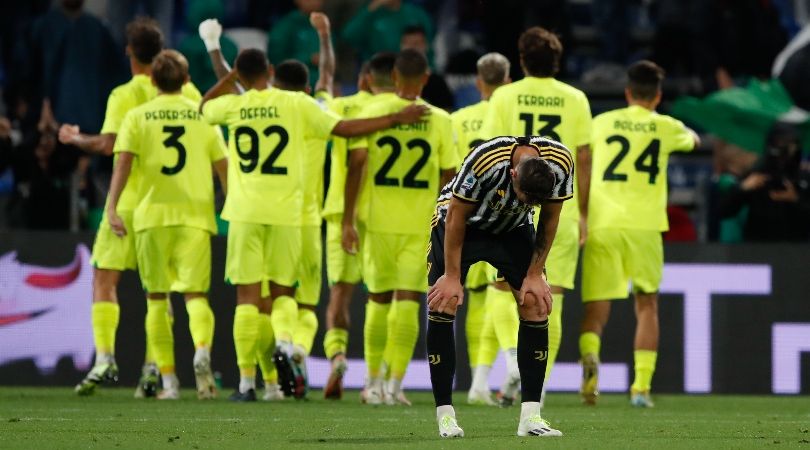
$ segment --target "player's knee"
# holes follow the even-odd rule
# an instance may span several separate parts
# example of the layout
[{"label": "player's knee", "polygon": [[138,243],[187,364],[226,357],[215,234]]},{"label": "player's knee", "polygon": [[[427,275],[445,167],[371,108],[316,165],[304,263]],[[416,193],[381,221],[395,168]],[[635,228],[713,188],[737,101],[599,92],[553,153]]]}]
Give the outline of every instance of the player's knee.
[{"label": "player's knee", "polygon": [[651,294],[635,293],[635,307],[638,312],[657,313],[658,307],[657,294]]},{"label": "player's knee", "polygon": [[518,310],[521,318],[526,321],[541,321],[546,320],[548,316],[546,310],[545,312],[539,302],[532,302],[526,301],[523,305],[519,306]]},{"label": "player's knee", "polygon": [[94,302],[104,301],[113,302],[117,302],[117,287],[118,277],[112,271],[104,270],[96,270],[94,274],[93,283],[93,298]]}]

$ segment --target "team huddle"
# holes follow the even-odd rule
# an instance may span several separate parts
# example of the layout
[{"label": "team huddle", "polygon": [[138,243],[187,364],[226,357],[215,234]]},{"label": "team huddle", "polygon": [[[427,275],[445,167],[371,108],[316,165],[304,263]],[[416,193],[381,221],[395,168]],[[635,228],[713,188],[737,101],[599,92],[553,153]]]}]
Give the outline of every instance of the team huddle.
[{"label": "team huddle", "polygon": [[[231,401],[257,401],[257,365],[264,380],[264,401],[307,396],[306,359],[314,346],[324,253],[330,291],[323,348],[332,365],[324,397],[341,399],[349,335],[349,302],[361,282],[369,292],[363,320],[363,345],[367,374],[361,400],[368,404],[410,404],[401,386],[420,332],[419,301],[428,298],[427,351],[441,437],[463,437],[451,400],[455,363],[454,321],[459,305],[467,305],[467,346],[473,378],[468,403],[508,406],[521,399],[518,436],[562,436],[541,417],[545,379],[552,369],[560,344],[564,290],[573,289],[580,248],[584,248],[582,290],[586,308],[579,343],[583,367],[582,398],[588,405],[597,402],[600,337],[610,313],[610,300],[627,298],[630,281],[636,302],[635,377],[631,390],[631,404],[651,408],[650,388],[658,346],[657,293],[664,265],[661,232],[666,230],[666,166],[670,152],[692,150],[699,142],[696,135],[677,120],[654,112],[661,98],[662,69],[646,60],[629,67],[626,95],[629,106],[592,118],[586,94],[555,79],[563,47],[555,35],[537,26],[524,32],[518,43],[524,79],[511,83],[509,60],[494,52],[479,58],[477,85],[483,101],[450,114],[419,98],[430,72],[426,56],[417,50],[375,54],[361,69],[357,95],[332,98],[334,60],[327,17],[314,12],[310,20],[320,39],[319,78],[311,96],[308,69],[293,59],[272,67],[261,50],[241,51],[231,71],[219,50],[220,25],[214,20],[203,21],[199,30],[220,81],[202,96],[189,80],[187,60],[177,51],[165,50],[159,28],[150,19],[138,19],[127,27],[127,50],[134,78],[111,93],[101,134],[89,136],[70,124],[60,128],[60,140],[87,150],[115,154],[115,167],[103,219],[93,249],[94,280],[92,318],[97,363],[75,390],[81,395],[92,395],[97,385],[119,377],[114,355],[119,312],[116,289],[122,271],[137,269],[147,296],[147,354],[135,397],[179,398],[169,293],[183,293],[195,352],[193,361],[198,399],[216,396],[210,356],[215,319],[208,300],[211,272],[211,237],[215,232],[215,177],[226,200],[220,216],[229,223],[224,279],[236,287],[236,307],[232,328],[240,379]],[[494,399],[488,385],[489,370],[500,351],[506,356],[507,376]],[[329,186],[324,199],[324,164],[330,156]]]}]

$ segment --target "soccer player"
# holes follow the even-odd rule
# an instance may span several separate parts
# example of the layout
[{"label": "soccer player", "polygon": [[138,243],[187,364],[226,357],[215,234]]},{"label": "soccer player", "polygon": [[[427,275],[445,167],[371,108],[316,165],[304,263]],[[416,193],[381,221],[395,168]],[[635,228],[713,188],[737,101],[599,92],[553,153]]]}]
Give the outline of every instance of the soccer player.
[{"label": "soccer player", "polygon": [[[427,105],[431,111],[430,116],[414,124],[393,126],[350,143],[349,165],[346,184],[343,223],[343,249],[350,253],[358,252],[357,208],[363,174],[368,171],[361,190],[367,198],[359,215],[365,218],[365,231],[362,252],[363,277],[369,292],[364,328],[364,352],[368,370],[364,400],[370,404],[408,403],[402,394],[401,383],[413,354],[419,330],[419,300],[426,291],[426,267],[422,264],[434,197],[441,185],[453,176],[457,162],[457,149],[453,140],[452,123],[447,113],[424,102],[419,97],[429,72],[426,56],[417,50],[404,50],[396,57],[393,77],[396,93],[380,93],[362,112],[362,116],[375,116],[392,112],[412,103]],[[387,385],[383,386],[382,362],[385,352],[390,376]]]},{"label": "soccer player", "polygon": [[666,209],[667,195],[667,163],[670,152],[689,151],[699,146],[699,137],[678,120],[654,112],[661,99],[662,69],[651,61],[641,61],[630,66],[625,94],[629,107],[603,113],[593,120],[593,176],[588,221],[590,233],[583,255],[583,299],[585,310],[579,343],[583,372],[581,395],[585,403],[594,404],[597,398],[598,368],[602,333],[609,316],[611,305],[610,300],[628,298],[628,283],[632,281],[637,323],[634,343],[635,377],[631,389],[631,404],[640,407],[652,407],[650,388],[656,362],[659,335],[657,296],[663,269],[662,232],[668,229]]},{"label": "soccer player", "polygon": [[[106,381],[117,380],[118,371],[114,356],[116,334],[120,313],[117,297],[117,287],[122,271],[136,269],[135,237],[133,233],[120,237],[115,235],[106,220],[102,220],[94,243],[92,262],[94,269],[92,319],[96,352],[96,365],[76,387],[76,392],[81,395],[91,395],[98,384]],[[158,93],[150,78],[152,61],[163,48],[163,38],[159,26],[154,20],[141,17],[128,24],[126,29],[127,41],[126,52],[129,58],[132,77],[130,81],[114,89],[109,96],[104,123],[99,135],[82,134],[77,125],[63,124],[59,132],[59,138],[62,143],[76,146],[87,152],[111,156],[124,117],[128,111],[156,97]],[[132,229],[132,215],[138,200],[137,194],[138,174],[135,169],[131,175],[131,181],[123,193],[117,206],[119,214],[128,229]],[[158,372],[148,344],[142,378],[136,390],[136,397],[154,396],[157,390]],[[184,96],[194,101],[200,101],[201,95],[191,82],[183,84],[182,91]]]},{"label": "soccer player", "polygon": [[[413,107],[380,117],[362,120],[344,120],[330,111],[322,109],[315,100],[303,93],[272,88],[268,85],[273,76],[273,69],[263,52],[249,48],[238,55],[234,69],[204,96],[201,109],[206,120],[213,124],[228,125],[230,135],[229,146],[232,162],[229,169],[233,185],[221,216],[230,222],[226,263],[226,279],[237,286],[237,304],[234,321],[234,339],[240,374],[240,384],[232,399],[242,401],[255,401],[255,370],[261,282],[269,280],[273,312],[271,318],[277,346],[276,359],[282,389],[291,395],[296,384],[290,367],[291,345],[297,317],[294,286],[299,277],[300,256],[302,252],[301,231],[303,204],[304,151],[319,151],[307,148],[306,139],[326,139],[331,134],[347,137],[362,135],[397,124],[416,121],[426,112],[423,108]],[[230,94],[237,79],[247,91],[241,95]]]},{"label": "soccer player", "polygon": [[[544,382],[548,355],[548,315],[552,310],[552,295],[543,273],[548,254],[554,240],[564,200],[573,197],[573,158],[561,143],[542,137],[498,137],[480,144],[465,159],[458,174],[441,191],[433,220],[428,256],[429,276],[427,350],[440,437],[462,437],[464,433],[457,423],[452,402],[452,388],[455,366],[454,318],[464,297],[462,285],[472,264],[483,260],[495,267],[504,277],[517,301],[520,317],[517,348],[522,400],[518,436],[561,436],[560,432],[552,428],[541,418],[539,401]],[[536,233],[532,221],[532,206],[541,206]]]},{"label": "soccer player", "polygon": [[[227,190],[227,165],[224,142],[218,129],[205,123],[198,112],[198,103],[181,96],[182,85],[189,80],[188,63],[181,54],[173,50],[163,50],[153,61],[152,80],[160,92],[157,98],[133,109],[126,115],[114,150],[118,156],[111,184],[107,214],[111,230],[120,237],[134,233],[140,277],[147,293],[147,338],[152,348],[163,379],[163,391],[157,395],[159,399],[179,399],[179,382],[175,372],[173,332],[167,314],[170,291],[183,292],[189,316],[189,326],[195,347],[194,364],[198,399],[214,398],[215,388],[210,366],[210,350],[213,342],[214,316],[206,297],[210,286],[211,262],[210,238],[216,231],[214,214],[213,167],[220,179],[223,191]],[[122,192],[128,184],[133,164],[141,176],[134,188],[138,201],[133,213],[132,227],[128,228],[117,211]]]},{"label": "soccer player", "polygon": [[[473,380],[468,396],[468,403],[475,404],[496,405],[489,390],[488,381],[489,372],[497,354],[498,342],[493,323],[493,315],[498,316],[501,323],[503,314],[511,314],[517,322],[517,311],[515,307],[501,308],[487,315],[486,300],[486,291],[490,281],[487,263],[481,262],[471,267],[466,279],[467,297],[467,311],[465,327],[468,352]],[[477,62],[477,71],[476,86],[481,95],[481,101],[473,105],[461,109],[451,114],[461,159],[488,137],[484,133],[483,122],[489,107],[489,99],[495,89],[512,81],[509,77],[510,63],[506,57],[498,53],[490,53],[481,57]],[[497,327],[499,331],[506,327]]]},{"label": "soccer player", "polygon": [[[555,308],[549,319],[549,356],[546,376],[550,374],[560,346],[564,290],[573,288],[580,246],[587,237],[586,224],[590,175],[590,140],[591,114],[587,98],[583,92],[555,79],[563,49],[558,37],[541,27],[533,27],[524,32],[519,40],[520,63],[526,78],[496,90],[490,100],[490,106],[485,124],[489,136],[509,135],[522,136],[541,135],[562,143],[569,149],[576,149],[576,180],[578,196],[563,206],[555,245],[549,253],[547,262],[548,280],[555,298]],[[518,389],[516,354],[509,352],[507,359],[511,379],[499,395],[502,404],[507,405],[513,402]],[[488,300],[503,305],[511,301],[506,283],[500,283],[488,291]],[[516,337],[518,330],[512,329],[509,334]],[[496,323],[496,327],[515,322]],[[496,310],[502,310],[503,306],[495,306]]]}]

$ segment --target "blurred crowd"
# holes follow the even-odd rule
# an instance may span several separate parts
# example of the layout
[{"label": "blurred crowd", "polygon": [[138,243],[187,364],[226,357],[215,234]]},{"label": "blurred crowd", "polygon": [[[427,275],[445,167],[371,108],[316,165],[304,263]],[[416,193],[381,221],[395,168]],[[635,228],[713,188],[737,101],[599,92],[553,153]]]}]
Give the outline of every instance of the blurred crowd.
[{"label": "blurred crowd", "polygon": [[[101,215],[111,170],[110,156],[86,154],[58,142],[56,135],[60,123],[77,123],[83,132],[97,133],[102,125],[108,92],[130,77],[124,49],[124,25],[138,15],[154,16],[172,45],[188,57],[192,80],[203,93],[217,81],[204,45],[197,33],[197,25],[206,18],[218,18],[227,29],[221,43],[224,56],[231,63],[241,48],[262,48],[274,64],[292,57],[308,64],[313,81],[317,79],[318,36],[308,23],[309,12],[324,11],[332,19],[338,59],[337,86],[344,95],[353,93],[360,63],[376,52],[415,48],[427,53],[433,73],[424,94],[426,100],[449,111],[479,101],[474,86],[475,60],[486,51],[500,51],[512,60],[512,79],[522,78],[514,43],[526,27],[538,24],[559,34],[566,50],[560,77],[582,88],[589,96],[594,115],[622,103],[625,65],[641,58],[651,58],[667,70],[665,110],[679,96],[690,95],[702,100],[716,91],[745,86],[751,80],[781,79],[798,111],[790,127],[776,127],[749,148],[719,136],[703,149],[703,169],[684,169],[685,188],[694,191],[681,210],[674,208],[672,216],[682,215],[688,226],[704,231],[682,233],[681,239],[754,240],[806,240],[810,234],[810,220],[803,160],[806,98],[810,98],[802,59],[810,38],[810,0],[377,0],[31,0],[0,3],[0,229],[92,229]],[[793,149],[780,170],[776,174],[773,155],[789,147]],[[706,172],[707,181],[694,181]],[[774,180],[783,173],[787,182]]]}]

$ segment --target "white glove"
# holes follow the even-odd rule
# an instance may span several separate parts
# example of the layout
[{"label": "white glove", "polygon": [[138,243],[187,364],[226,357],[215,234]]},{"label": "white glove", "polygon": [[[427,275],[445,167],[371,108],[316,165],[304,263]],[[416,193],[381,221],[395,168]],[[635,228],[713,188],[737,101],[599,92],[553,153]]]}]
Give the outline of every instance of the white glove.
[{"label": "white glove", "polygon": [[208,52],[220,49],[220,37],[222,33],[222,27],[217,19],[207,19],[200,23],[198,30],[200,38],[202,39]]}]

